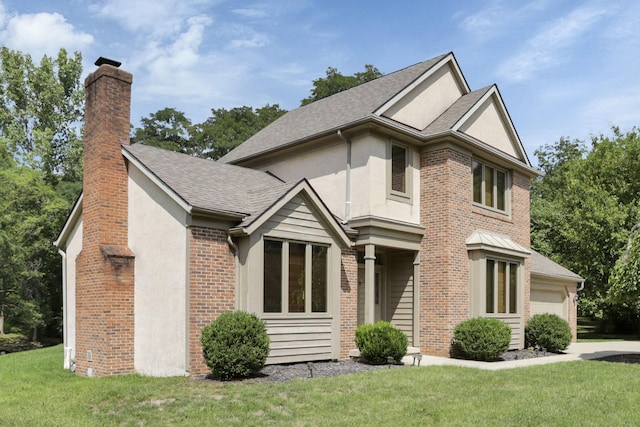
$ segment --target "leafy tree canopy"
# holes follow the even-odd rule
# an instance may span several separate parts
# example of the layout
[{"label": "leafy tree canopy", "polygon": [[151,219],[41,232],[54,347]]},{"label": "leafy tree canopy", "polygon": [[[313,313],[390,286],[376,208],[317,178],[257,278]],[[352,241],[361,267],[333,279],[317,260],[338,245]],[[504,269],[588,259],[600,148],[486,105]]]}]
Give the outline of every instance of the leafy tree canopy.
[{"label": "leafy tree canopy", "polygon": [[164,108],[141,120],[142,127],[135,129],[132,137],[131,142],[144,144],[187,154],[194,154],[196,150],[191,141],[192,139],[193,125],[183,112],[178,111],[173,108]]},{"label": "leafy tree canopy", "polygon": [[306,105],[313,102],[351,88],[375,79],[383,75],[374,65],[366,64],[364,72],[357,72],[351,76],[345,76],[339,72],[337,68],[329,67],[326,71],[326,77],[313,80],[313,89],[311,89],[311,95],[301,101],[301,105]]},{"label": "leafy tree canopy", "polygon": [[80,80],[82,69],[80,53],[76,52],[71,58],[63,48],[55,58],[44,55],[39,65],[34,64],[30,55],[3,47],[0,50],[0,134],[6,143],[8,155],[21,164],[43,172],[46,182],[54,184],[61,180],[76,181],[81,180],[82,166],[82,151],[81,126],[84,102],[84,90]]},{"label": "leafy tree canopy", "polygon": [[638,313],[623,305],[620,298],[616,300],[609,297],[610,277],[626,247],[631,229],[640,219],[640,138],[636,128],[624,133],[614,126],[610,136],[601,135],[592,137],[590,151],[582,141],[561,140],[536,152],[541,167],[547,174],[533,183],[531,210],[531,236],[532,246],[586,278],[587,286],[581,294],[579,309],[582,314],[612,320],[628,326]]}]

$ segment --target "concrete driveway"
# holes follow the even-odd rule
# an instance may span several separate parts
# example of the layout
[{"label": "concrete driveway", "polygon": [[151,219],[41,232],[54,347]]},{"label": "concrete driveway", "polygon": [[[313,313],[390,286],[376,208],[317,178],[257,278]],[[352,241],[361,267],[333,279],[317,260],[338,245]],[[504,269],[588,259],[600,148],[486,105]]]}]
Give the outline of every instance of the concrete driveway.
[{"label": "concrete driveway", "polygon": [[[550,356],[518,360],[495,362],[485,362],[455,359],[442,357],[423,355],[420,366],[459,366],[490,370],[508,369],[562,362],[594,359],[617,354],[630,353],[640,353],[640,341],[609,341],[605,342],[590,342],[572,343],[566,351],[562,354]],[[409,365],[413,364],[414,360],[412,356],[406,356],[403,360],[404,364]]]}]

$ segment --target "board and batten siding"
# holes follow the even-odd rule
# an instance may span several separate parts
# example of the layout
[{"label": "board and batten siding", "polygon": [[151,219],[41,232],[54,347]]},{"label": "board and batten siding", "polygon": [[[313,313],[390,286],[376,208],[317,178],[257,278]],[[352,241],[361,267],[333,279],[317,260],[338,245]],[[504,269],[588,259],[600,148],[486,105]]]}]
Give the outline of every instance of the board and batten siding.
[{"label": "board and batten siding", "polygon": [[[296,195],[263,224],[259,231],[262,236],[262,243],[265,238],[285,239],[291,242],[299,242],[328,245],[328,296],[327,313],[298,313],[290,314],[264,313],[262,317],[267,327],[267,333],[270,339],[270,353],[266,363],[275,364],[337,359],[340,351],[339,299],[340,283],[340,257],[341,249],[319,215],[304,195]],[[252,272],[256,281],[248,284],[259,283],[259,300],[255,300],[254,305],[260,313],[262,309],[263,281],[263,266],[261,262],[258,272]],[[262,257],[263,245],[259,244],[259,250],[255,250],[255,255]]]}]

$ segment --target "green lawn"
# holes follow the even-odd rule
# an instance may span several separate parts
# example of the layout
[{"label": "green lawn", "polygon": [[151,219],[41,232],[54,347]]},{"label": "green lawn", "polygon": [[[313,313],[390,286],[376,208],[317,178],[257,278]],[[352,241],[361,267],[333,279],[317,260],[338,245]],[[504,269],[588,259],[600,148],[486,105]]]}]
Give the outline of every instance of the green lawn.
[{"label": "green lawn", "polygon": [[559,426],[640,425],[640,365],[626,365],[595,361],[571,362],[501,371],[488,371],[451,367],[408,367],[403,369],[381,370],[339,377],[298,380],[282,384],[219,383],[198,381],[187,378],[168,378],[162,379],[133,376],[96,379],[82,378],[61,369],[62,346],[0,356],[0,426],[88,426],[123,425],[247,426],[258,425],[325,426],[329,425],[362,426],[458,425],[463,426]]}]

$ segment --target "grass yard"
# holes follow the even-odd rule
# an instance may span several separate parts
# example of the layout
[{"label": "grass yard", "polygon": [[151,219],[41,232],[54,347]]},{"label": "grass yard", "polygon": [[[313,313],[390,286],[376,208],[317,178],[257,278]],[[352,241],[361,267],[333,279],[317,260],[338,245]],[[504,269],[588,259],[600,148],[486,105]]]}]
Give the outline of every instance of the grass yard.
[{"label": "grass yard", "polygon": [[0,356],[0,426],[141,426],[183,425],[188,426],[280,425],[303,426],[394,426],[427,425],[492,426],[504,425],[525,426],[606,426],[640,425],[640,366],[591,361],[562,363],[510,370],[489,371],[452,367],[408,367],[403,369],[381,370],[338,377],[301,380],[280,384],[222,383],[198,381],[188,378],[152,378],[136,376],[85,379],[62,369],[62,346]]}]

